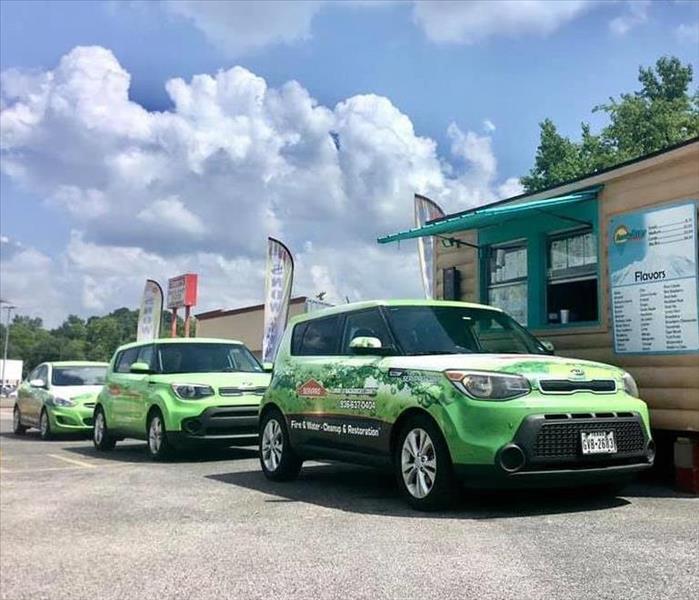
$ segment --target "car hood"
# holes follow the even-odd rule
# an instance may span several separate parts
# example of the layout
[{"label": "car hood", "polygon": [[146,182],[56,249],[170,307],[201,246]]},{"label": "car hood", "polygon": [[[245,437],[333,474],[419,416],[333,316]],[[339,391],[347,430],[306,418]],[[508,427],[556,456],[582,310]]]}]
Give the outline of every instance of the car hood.
[{"label": "car hood", "polygon": [[104,386],[101,385],[84,385],[80,386],[63,386],[50,388],[53,396],[72,400],[91,401],[86,398],[93,398],[97,396]]},{"label": "car hood", "polygon": [[157,382],[171,384],[195,384],[208,385],[215,388],[228,387],[250,388],[263,387],[268,387],[271,377],[269,373],[237,372],[232,373],[197,373],[187,374],[187,373],[167,375],[151,375],[149,379]]},{"label": "car hood", "polygon": [[437,371],[452,369],[459,370],[476,370],[520,374],[533,381],[543,378],[590,380],[593,379],[608,379],[621,380],[624,371],[611,365],[578,359],[545,355],[505,354],[452,354],[446,355],[392,357],[388,359],[390,368]]}]

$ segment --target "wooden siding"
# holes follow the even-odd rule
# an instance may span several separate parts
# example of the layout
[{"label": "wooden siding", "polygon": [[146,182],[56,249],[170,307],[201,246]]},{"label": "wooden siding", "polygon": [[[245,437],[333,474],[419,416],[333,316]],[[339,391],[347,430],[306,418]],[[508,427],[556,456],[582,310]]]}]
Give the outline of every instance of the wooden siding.
[{"label": "wooden siding", "polygon": [[[603,181],[604,187],[598,201],[599,219],[598,248],[600,263],[600,324],[594,327],[562,328],[550,328],[532,331],[540,338],[549,340],[556,346],[557,354],[614,364],[628,370],[637,381],[643,398],[650,407],[653,428],[699,432],[699,353],[676,355],[656,355],[652,354],[624,355],[614,353],[610,310],[607,253],[608,221],[613,216],[688,199],[699,199],[699,142],[684,150],[680,156],[671,160],[652,160],[647,167],[620,176],[612,170]],[[437,297],[442,297],[441,273],[443,268],[457,266],[462,273],[462,298],[470,300],[479,300],[479,273],[476,250],[468,248],[444,248],[438,243],[436,262],[438,278]],[[465,232],[456,237],[475,242],[475,232]]]}]

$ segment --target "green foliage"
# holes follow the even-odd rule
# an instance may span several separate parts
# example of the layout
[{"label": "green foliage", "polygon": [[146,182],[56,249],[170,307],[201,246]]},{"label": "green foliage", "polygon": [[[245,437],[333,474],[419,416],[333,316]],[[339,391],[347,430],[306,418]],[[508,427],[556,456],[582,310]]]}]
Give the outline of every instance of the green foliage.
[{"label": "green foliage", "polygon": [[[12,322],[8,347],[8,358],[20,359],[24,361],[25,374],[40,362],[63,360],[82,360],[109,361],[118,346],[136,340],[138,311],[125,308],[120,308],[104,316],[93,316],[85,320],[76,315],[69,315],[60,326],[52,330],[45,329],[40,318],[16,315]],[[169,337],[172,316],[170,312],[164,311],[161,337]],[[184,321],[178,316],[178,335],[182,336],[184,332]],[[4,323],[0,328],[0,339],[4,345],[5,329]],[[193,320],[190,335],[195,336],[196,330]]]},{"label": "green foliage", "polygon": [[605,112],[610,120],[598,135],[592,134],[588,123],[581,126],[581,142],[575,142],[559,134],[554,123],[547,118],[540,125],[540,141],[533,168],[521,181],[527,192],[533,192],[610,167],[616,164],[648,154],[699,135],[699,91],[689,92],[694,72],[691,65],[683,65],[676,57],[661,57],[654,67],[639,69],[640,91],[624,94],[617,100],[611,97],[609,103],[594,107],[593,112]]}]

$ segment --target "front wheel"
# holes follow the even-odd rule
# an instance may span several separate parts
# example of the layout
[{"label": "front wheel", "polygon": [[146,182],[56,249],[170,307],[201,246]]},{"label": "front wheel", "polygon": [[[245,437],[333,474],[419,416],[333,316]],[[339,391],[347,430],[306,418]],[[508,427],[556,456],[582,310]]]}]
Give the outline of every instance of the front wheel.
[{"label": "front wheel", "polygon": [[274,481],[290,481],[297,478],[302,466],[302,461],[296,454],[290,444],[288,433],[284,419],[280,412],[276,410],[272,410],[265,413],[261,420],[260,429],[262,433],[259,446],[259,455],[262,471],[267,478]]},{"label": "front wheel", "polygon": [[51,440],[53,436],[51,429],[50,420],[48,412],[46,408],[43,408],[40,417],[40,436],[42,440],[47,441]]},{"label": "front wheel", "polygon": [[99,408],[95,411],[93,430],[93,446],[99,451],[108,451],[114,449],[117,440],[109,433],[103,409]]},{"label": "front wheel", "polygon": [[440,510],[449,506],[453,499],[455,486],[452,466],[447,446],[440,431],[430,418],[423,416],[417,416],[409,419],[398,435],[394,458],[394,467],[399,488],[410,505],[416,509],[426,511]]},{"label": "front wheel", "polygon": [[27,427],[21,424],[21,413],[18,405],[15,405],[13,411],[13,432],[15,435],[22,436],[26,434]]},{"label": "front wheel", "polygon": [[171,456],[172,452],[172,447],[168,438],[167,433],[162,415],[159,410],[155,410],[152,414],[148,422],[147,441],[147,445],[149,456],[154,460],[165,460]]}]

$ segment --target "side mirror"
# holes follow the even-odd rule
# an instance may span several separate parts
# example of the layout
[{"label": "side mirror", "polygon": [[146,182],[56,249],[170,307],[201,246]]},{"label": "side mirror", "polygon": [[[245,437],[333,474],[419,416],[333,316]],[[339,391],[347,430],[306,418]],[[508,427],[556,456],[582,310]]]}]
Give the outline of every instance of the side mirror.
[{"label": "side mirror", "polygon": [[385,355],[391,352],[390,348],[383,347],[380,339],[372,336],[359,336],[352,339],[349,346],[354,354],[363,355]]},{"label": "side mirror", "polygon": [[548,354],[553,355],[555,352],[555,347],[553,343],[547,340],[540,340],[540,342],[542,346]]},{"label": "side mirror", "polygon": [[29,385],[33,388],[45,388],[47,387],[46,382],[42,379],[33,379],[29,381]]},{"label": "side mirror", "polygon": [[135,362],[130,367],[130,373],[135,374],[151,374],[153,371],[147,363],[143,362]]},{"label": "side mirror", "polygon": [[272,372],[274,367],[273,363],[269,362],[264,362],[262,364],[264,372],[270,373]]}]

